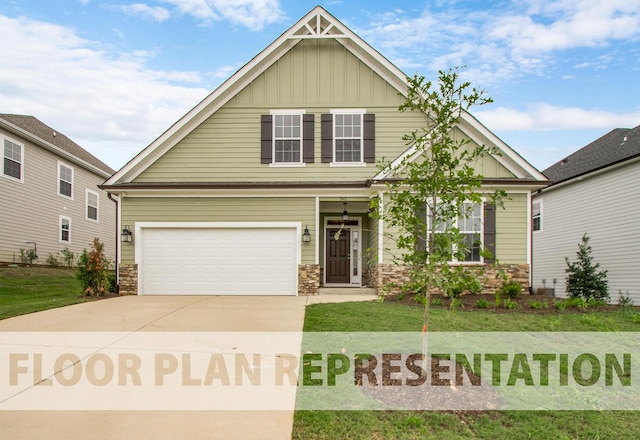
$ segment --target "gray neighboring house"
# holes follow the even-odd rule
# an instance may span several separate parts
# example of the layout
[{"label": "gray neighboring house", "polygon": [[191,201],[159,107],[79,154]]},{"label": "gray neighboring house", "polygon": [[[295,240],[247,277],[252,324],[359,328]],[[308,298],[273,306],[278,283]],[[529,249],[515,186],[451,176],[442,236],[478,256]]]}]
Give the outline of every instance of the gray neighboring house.
[{"label": "gray neighboring house", "polygon": [[98,186],[114,173],[112,169],[65,136],[32,116],[0,114],[0,143],[2,147],[3,160],[0,172],[0,220],[3,226],[0,232],[0,262],[20,262],[20,249],[37,249],[38,258],[33,264],[45,264],[49,254],[55,254],[67,248],[78,256],[84,248],[89,249],[94,237],[98,237],[105,245],[105,253],[111,260],[115,258],[115,205]]},{"label": "gray neighboring house", "polygon": [[532,202],[533,256],[532,260],[533,284],[534,288],[543,287],[543,278],[547,287],[553,287],[553,279],[557,279],[556,296],[566,296],[566,267],[565,257],[575,261],[579,243],[583,234],[588,233],[593,252],[594,261],[608,271],[609,292],[613,303],[617,300],[619,291],[632,297],[636,304],[640,303],[640,263],[637,255],[640,244],[640,126],[631,129],[617,128],[543,171],[553,184],[533,195]]}]

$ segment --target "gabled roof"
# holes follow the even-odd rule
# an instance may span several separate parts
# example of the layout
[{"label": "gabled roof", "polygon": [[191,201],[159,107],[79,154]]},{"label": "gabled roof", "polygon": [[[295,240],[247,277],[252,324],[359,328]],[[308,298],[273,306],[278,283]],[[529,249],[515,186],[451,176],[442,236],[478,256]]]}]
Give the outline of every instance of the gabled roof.
[{"label": "gabled roof", "polygon": [[[333,39],[342,45],[393,87],[401,94],[406,95],[408,85],[405,74],[388,60],[333,16],[320,6],[317,6],[292,26],[277,39],[233,75],[110,178],[105,182],[105,186],[132,181],[194,129],[220,108],[252,81],[301,41],[305,39]],[[503,155],[499,160],[518,177],[529,178],[540,181],[546,181],[543,175],[470,115],[465,112],[459,128],[473,140],[494,143],[503,151]]]},{"label": "gabled roof", "polygon": [[33,116],[9,114],[0,114],[0,126],[35,143],[59,156],[77,164],[104,178],[111,176],[115,171],[107,165],[81,147],[66,136],[45,124]]},{"label": "gabled roof", "polygon": [[542,172],[555,184],[575,178],[586,174],[613,166],[640,156],[640,125],[632,129],[622,128],[616,128],[598,139],[546,169]]}]

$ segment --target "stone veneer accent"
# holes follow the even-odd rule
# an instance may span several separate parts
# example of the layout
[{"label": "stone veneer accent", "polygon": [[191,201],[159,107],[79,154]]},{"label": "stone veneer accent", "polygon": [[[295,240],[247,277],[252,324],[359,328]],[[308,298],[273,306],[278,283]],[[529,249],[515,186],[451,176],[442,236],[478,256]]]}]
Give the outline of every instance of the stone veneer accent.
[{"label": "stone veneer accent", "polygon": [[319,291],[321,275],[320,266],[319,264],[300,264],[298,267],[298,295],[318,295]]},{"label": "stone veneer accent", "polygon": [[137,287],[138,288],[138,264],[119,264],[119,295],[138,295]]},{"label": "stone veneer accent", "polygon": [[[488,294],[493,294],[503,285],[503,281],[499,274],[502,269],[508,280],[512,280],[521,284],[523,289],[523,293],[527,293],[529,286],[529,264],[502,264],[497,266],[492,265],[476,266],[470,266],[466,269],[476,274],[480,278],[483,285],[483,289],[481,293]],[[391,284],[395,286],[386,294],[397,294],[401,292],[401,286],[410,280],[407,267],[393,264],[379,264],[369,268],[366,273],[367,277],[366,281],[369,287],[377,288],[379,293],[386,285]]]}]

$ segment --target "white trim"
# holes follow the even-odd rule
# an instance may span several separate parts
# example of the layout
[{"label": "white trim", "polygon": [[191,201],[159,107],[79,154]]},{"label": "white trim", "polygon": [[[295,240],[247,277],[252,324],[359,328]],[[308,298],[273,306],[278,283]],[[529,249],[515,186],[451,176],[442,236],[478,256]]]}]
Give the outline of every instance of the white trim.
[{"label": "white trim", "polygon": [[315,254],[314,259],[315,257],[315,264],[318,265],[320,264],[320,236],[319,232],[320,218],[320,197],[316,195],[315,200]]},{"label": "white trim", "polygon": [[[22,143],[14,139],[3,134],[0,134],[1,145],[2,151],[2,171],[0,175],[1,176],[11,181],[19,183],[24,184],[25,168],[25,145]],[[20,147],[20,179],[4,174],[4,160],[5,156],[4,152],[5,144],[5,140],[19,147]]]},{"label": "white trim", "polygon": [[[57,172],[56,191],[58,196],[71,200],[74,200],[75,184],[74,180],[75,172],[74,168],[70,165],[59,160],[57,162]],[[70,183],[71,187],[71,195],[69,196],[60,192],[61,172],[61,167],[64,167],[71,170],[71,182],[64,180],[65,183]]]},{"label": "white trim", "polygon": [[357,221],[357,225],[345,225],[344,228],[349,230],[349,254],[353,255],[354,246],[353,237],[353,232],[357,232],[359,237],[358,241],[359,245],[357,262],[358,268],[358,276],[353,276],[354,264],[354,258],[349,259],[349,274],[350,283],[327,283],[326,278],[327,272],[326,267],[327,251],[326,247],[327,239],[327,230],[330,226],[333,230],[338,226],[334,225],[328,226],[328,221],[341,221],[342,217],[332,216],[324,217],[324,223],[323,227],[324,233],[324,240],[323,244],[324,248],[324,257],[323,266],[325,270],[323,270],[323,285],[327,287],[362,287],[362,264],[363,254],[362,249],[363,245],[362,238],[362,218],[359,216],[354,216],[348,220],[353,221]]},{"label": "white trim", "polygon": [[[135,222],[135,233],[136,241],[134,261],[138,266],[138,292],[143,292],[142,287],[143,273],[142,256],[143,230],[156,228],[169,229],[222,229],[226,228],[233,229],[255,229],[259,228],[263,229],[267,228],[276,229],[295,229],[296,233],[296,272],[298,271],[298,267],[301,263],[302,243],[302,222]],[[298,278],[296,275],[296,282],[295,291],[297,297],[299,286]]]},{"label": "white trim", "polygon": [[270,111],[270,115],[305,115],[306,113],[306,109],[271,109]]},{"label": "white trim", "polygon": [[[306,163],[302,162],[280,162],[274,163],[276,162],[271,162],[270,164],[269,162],[269,167],[278,168],[297,168],[306,167]],[[275,154],[274,150],[271,154]],[[301,153],[301,159],[302,157],[302,151]]]},{"label": "white trim", "polygon": [[[71,218],[66,216],[61,215],[59,216],[58,235],[58,242],[62,244],[70,244],[72,240],[72,220]],[[66,241],[62,240],[62,221],[67,219],[68,223],[68,240]]]},{"label": "white trim", "polygon": [[379,208],[378,231],[378,264],[384,264],[384,219],[383,221],[384,215],[384,193],[378,193],[379,201]]},{"label": "white trim", "polygon": [[[532,202],[533,204],[531,193],[527,194],[527,217],[529,221],[527,229],[527,263],[529,267],[529,277],[528,275],[529,286],[533,286],[532,256],[532,242],[533,238],[532,217]],[[540,200],[540,208],[542,208],[542,204]],[[542,223],[540,223],[540,224],[542,228]]]},{"label": "white trim", "polygon": [[[100,217],[99,207],[100,203],[100,198],[99,193],[86,188],[85,193],[85,220],[87,220],[95,223],[99,223]],[[89,200],[89,194],[95,195],[96,199],[96,219],[93,219],[88,216]]]},{"label": "white trim", "polygon": [[330,108],[329,113],[333,115],[338,114],[366,114],[367,112],[366,108],[355,108],[351,109],[347,108],[343,109],[341,108],[337,108],[339,109],[331,109]]},{"label": "white trim", "polygon": [[[532,233],[543,232],[543,226],[542,222],[543,218],[543,198],[541,197],[532,200],[530,195],[528,200],[531,208],[529,217],[530,221],[530,228]],[[539,207],[539,224],[540,226],[538,230],[533,230],[533,205],[538,203]]]},{"label": "white trim", "polygon": [[[271,125],[272,131],[271,149],[272,159],[269,165],[271,167],[305,167],[306,165],[303,155],[304,151],[304,124],[303,117],[306,113],[306,110],[296,109],[291,110],[283,109],[277,109],[269,111],[272,117],[272,121]],[[297,140],[299,143],[299,162],[276,162],[276,140]],[[299,136],[290,138],[284,137],[276,138],[276,116],[299,116],[299,120],[300,124],[299,129]]]},{"label": "white trim", "polygon": [[[364,159],[364,120],[363,115],[366,114],[366,109],[331,109],[330,112],[333,115],[332,120],[332,161],[330,162],[330,166],[346,167],[362,166],[366,166]],[[341,140],[359,140],[360,144],[360,161],[344,161],[340,162],[336,160],[336,142],[338,138],[336,134],[336,126],[337,120],[336,115],[343,115],[341,116],[349,115],[353,116],[358,115],[360,118],[360,135],[357,137],[354,136],[348,137],[343,136],[339,138]]]}]

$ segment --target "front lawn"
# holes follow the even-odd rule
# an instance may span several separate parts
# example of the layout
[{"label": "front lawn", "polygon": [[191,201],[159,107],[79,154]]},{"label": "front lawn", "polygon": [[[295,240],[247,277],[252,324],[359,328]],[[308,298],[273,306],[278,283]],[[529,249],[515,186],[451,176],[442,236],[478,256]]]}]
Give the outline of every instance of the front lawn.
[{"label": "front lawn", "polygon": [[75,269],[40,267],[0,267],[0,320],[15,316],[83,302],[87,300],[83,294],[79,281],[74,278]]},{"label": "front lawn", "polygon": [[[293,432],[293,439],[422,439],[426,438],[449,439],[603,439],[615,438],[624,439],[640,438],[639,412],[633,411],[454,411],[442,412],[434,411],[296,411]],[[542,314],[527,313],[523,310],[498,311],[456,310],[434,307],[431,311],[431,331],[580,331],[640,331],[640,314],[637,309],[600,311],[588,310],[560,310]],[[304,332],[321,332],[332,331],[349,332],[400,331],[419,332],[422,327],[422,308],[403,304],[362,302],[362,303],[318,304],[307,307]]]}]

